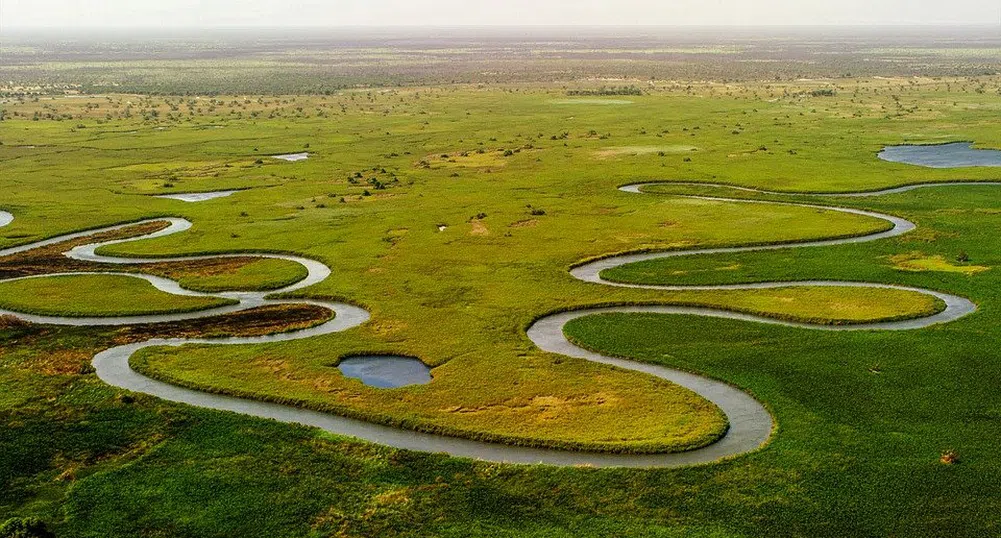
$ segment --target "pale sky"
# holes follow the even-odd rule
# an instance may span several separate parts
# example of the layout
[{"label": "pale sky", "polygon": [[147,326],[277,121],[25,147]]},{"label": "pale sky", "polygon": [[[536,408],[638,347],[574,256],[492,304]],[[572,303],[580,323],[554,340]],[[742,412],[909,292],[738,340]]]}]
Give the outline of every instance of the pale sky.
[{"label": "pale sky", "polygon": [[325,0],[0,0],[0,28],[45,27],[97,28],[102,27],[266,27],[353,26],[556,25],[881,25],[906,24],[992,24],[1001,26],[1001,0]]}]

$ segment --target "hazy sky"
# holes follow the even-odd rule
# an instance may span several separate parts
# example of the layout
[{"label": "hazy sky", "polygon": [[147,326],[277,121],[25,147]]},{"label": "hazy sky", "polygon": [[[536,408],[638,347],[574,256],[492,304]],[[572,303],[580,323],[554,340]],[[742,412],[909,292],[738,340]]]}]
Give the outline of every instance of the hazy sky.
[{"label": "hazy sky", "polygon": [[314,26],[381,25],[710,25],[864,24],[1001,24],[1001,0],[326,0],[0,0],[0,27],[8,28],[44,26],[85,28],[106,26],[123,27]]}]

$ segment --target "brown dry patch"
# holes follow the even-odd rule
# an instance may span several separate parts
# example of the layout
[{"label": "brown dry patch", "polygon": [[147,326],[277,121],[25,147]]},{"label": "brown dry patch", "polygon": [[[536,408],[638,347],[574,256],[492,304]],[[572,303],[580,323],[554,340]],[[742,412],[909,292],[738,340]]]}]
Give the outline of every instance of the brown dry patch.
[{"label": "brown dry patch", "polygon": [[[118,239],[130,238],[148,234],[164,229],[170,224],[164,220],[155,222],[134,225],[117,230],[61,242],[20,253],[0,259],[0,279],[65,272],[79,272],[106,269],[108,265],[70,259],[62,254],[79,245]],[[116,266],[114,270],[126,272],[139,270],[134,266]]]},{"label": "brown dry patch", "polygon": [[[0,260],[0,279],[34,275],[71,272],[98,271],[109,269],[109,264],[105,264],[68,259],[63,253],[79,245],[135,237],[159,231],[169,226],[165,220],[131,226],[118,230],[62,242],[21,253]],[[245,257],[217,258],[176,262],[158,262],[146,264],[124,265],[115,265],[111,267],[115,272],[144,273],[176,280],[185,277],[208,277],[232,273],[237,271],[248,265],[261,260],[260,257]]]},{"label": "brown dry patch", "polygon": [[11,315],[0,315],[0,330],[9,329],[20,329],[29,327],[31,324],[16,317]]},{"label": "brown dry patch", "polygon": [[66,375],[79,374],[86,371],[89,364],[92,358],[92,354],[87,351],[75,349],[61,349],[47,352],[41,355],[40,360],[34,363],[35,369],[47,375]]},{"label": "brown dry patch", "polygon": [[538,219],[525,219],[513,223],[508,227],[515,228],[529,228],[538,226],[539,221]]},{"label": "brown dry patch", "polygon": [[175,280],[186,277],[207,277],[230,274],[235,272],[250,264],[262,260],[258,257],[236,257],[232,258],[218,258],[177,262],[161,262],[142,265],[142,271],[145,273],[168,278]]},{"label": "brown dry patch", "polygon": [[116,345],[157,337],[182,338],[219,337],[226,336],[258,336],[307,328],[318,325],[332,318],[333,313],[324,307],[306,304],[281,304],[266,306],[225,315],[168,323],[129,326],[120,328],[115,339]]},{"label": "brown dry patch", "polygon": [[[24,364],[27,369],[51,375],[73,375],[91,373],[90,362],[95,353],[108,347],[147,340],[153,338],[186,338],[244,336],[258,336],[308,328],[330,320],[334,313],[320,306],[303,304],[264,305],[258,308],[220,316],[169,323],[128,326],[115,329],[94,329],[108,331],[109,339],[96,340],[94,345],[76,349],[56,348],[46,348]],[[22,329],[23,333],[17,335],[15,340],[7,339],[4,344],[30,345],[51,338],[60,332],[79,329],[30,324],[4,315],[0,323],[7,323],[6,328]],[[0,357],[4,350],[0,347]]]},{"label": "brown dry patch", "polygon": [[490,232],[486,225],[479,219],[470,221],[471,228],[470,235],[477,236],[486,236],[490,235]]}]

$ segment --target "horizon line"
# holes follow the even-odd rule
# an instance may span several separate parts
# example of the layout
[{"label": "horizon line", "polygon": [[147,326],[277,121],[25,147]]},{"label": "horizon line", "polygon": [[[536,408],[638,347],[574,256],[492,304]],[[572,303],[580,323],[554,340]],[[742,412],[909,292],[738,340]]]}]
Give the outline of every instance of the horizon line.
[{"label": "horizon line", "polygon": [[0,24],[0,28],[12,30],[133,30],[137,31],[160,30],[221,30],[244,29],[304,30],[381,28],[390,29],[509,28],[513,29],[532,28],[551,28],[555,29],[572,28],[726,28],[827,28],[835,27],[850,28],[924,28],[935,27],[1001,29],[1001,21],[988,23],[984,22],[863,22],[837,23],[788,23],[754,24],[719,23],[710,24],[700,23],[654,24],[550,24],[546,23],[506,24],[474,23],[432,24],[369,24],[365,23],[321,25],[276,25],[272,26],[257,24],[235,25],[194,25],[182,26],[132,25],[84,26],[50,25],[18,25]]}]

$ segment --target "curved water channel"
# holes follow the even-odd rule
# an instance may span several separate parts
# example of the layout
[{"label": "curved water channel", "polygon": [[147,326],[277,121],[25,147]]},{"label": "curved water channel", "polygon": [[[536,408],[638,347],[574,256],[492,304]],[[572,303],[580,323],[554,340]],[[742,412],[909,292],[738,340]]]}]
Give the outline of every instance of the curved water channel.
[{"label": "curved water channel", "polygon": [[[661,286],[616,283],[602,279],[601,271],[634,262],[659,258],[836,245],[872,241],[902,235],[916,228],[913,223],[898,217],[862,210],[797,203],[698,196],[687,197],[740,203],[792,205],[861,215],[888,221],[890,230],[852,238],[804,241],[779,245],[696,249],[623,255],[597,260],[570,269],[574,278],[593,284],[662,290],[723,290],[826,286],[892,288],[930,295],[943,301],[947,307],[937,314],[910,320],[835,326],[799,323],[717,309],[679,306],[604,307],[551,314],[535,321],[527,331],[527,337],[543,350],[652,375],[687,388],[717,405],[726,415],[731,426],[719,440],[703,448],[677,453],[651,454],[612,454],[511,446],[400,429],[316,411],[188,389],[148,378],[129,368],[129,358],[138,350],[153,346],[179,346],[187,344],[234,345],[289,341],[351,329],[367,321],[370,314],[357,306],[327,301],[269,299],[271,295],[302,289],[327,279],[331,269],[317,261],[297,256],[247,253],[167,258],[123,258],[100,255],[96,251],[102,246],[161,237],[190,229],[191,222],[178,218],[158,218],[142,222],[169,222],[168,228],[144,236],[80,245],[64,253],[70,258],[106,264],[138,264],[249,256],[282,259],[302,264],[309,272],[306,278],[282,289],[265,292],[227,292],[207,294],[184,289],[176,281],[151,275],[114,273],[144,279],[163,292],[181,295],[219,297],[236,300],[237,304],[189,313],[119,317],[75,317],[39,316],[0,310],[0,314],[10,315],[29,322],[62,325],[130,325],[184,320],[235,312],[269,304],[314,304],[334,310],[333,319],[309,329],[255,337],[156,339],[114,347],[97,354],[92,361],[99,378],[113,386],[187,404],[321,428],[327,431],[403,449],[446,453],[450,455],[506,463],[634,467],[672,467],[706,463],[756,450],[767,442],[773,430],[773,419],[760,403],[741,390],[726,383],[675,369],[607,356],[578,347],[567,340],[562,331],[566,323],[579,317],[614,312],[698,315],[829,331],[892,330],[916,329],[955,320],[976,310],[976,305],[964,298],[930,290],[876,283],[829,281],[777,282],[713,286]],[[0,257],[137,224],[132,223],[65,235],[0,251]],[[869,193],[855,193],[829,196],[875,196],[934,186],[959,184],[921,184]],[[641,193],[642,183],[620,187],[623,192]],[[737,186],[698,184],[766,193]]]}]

